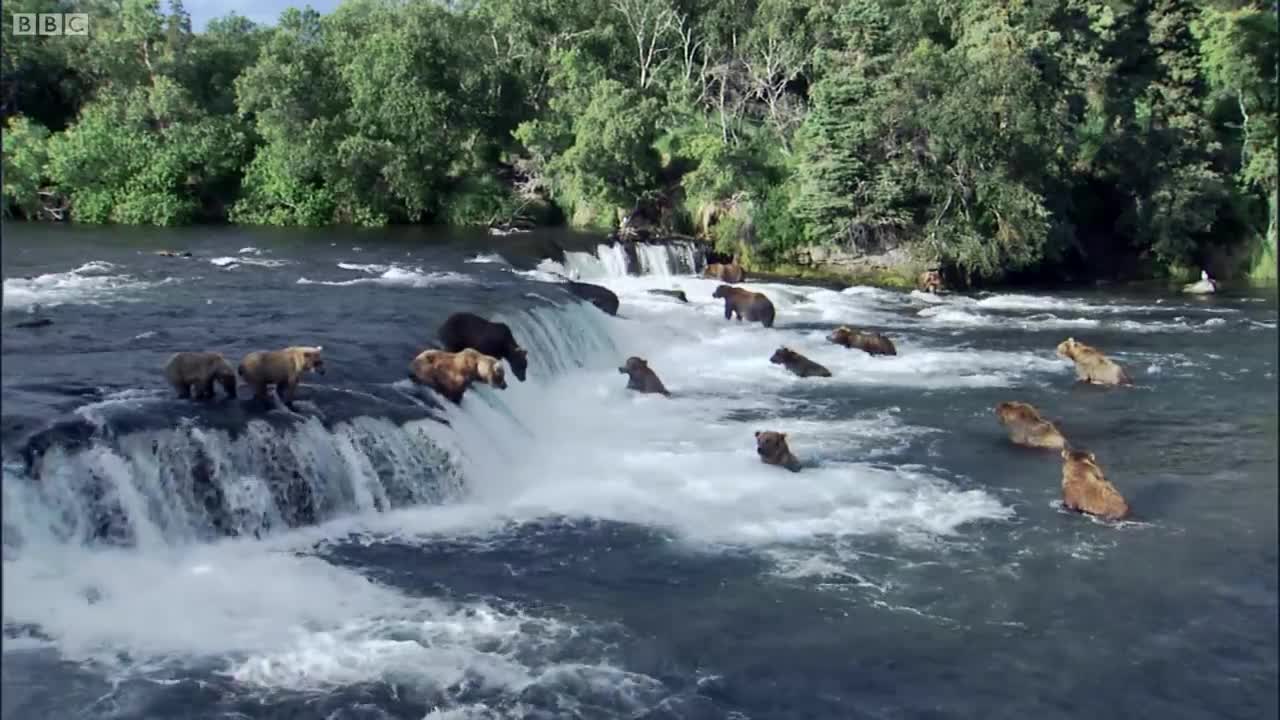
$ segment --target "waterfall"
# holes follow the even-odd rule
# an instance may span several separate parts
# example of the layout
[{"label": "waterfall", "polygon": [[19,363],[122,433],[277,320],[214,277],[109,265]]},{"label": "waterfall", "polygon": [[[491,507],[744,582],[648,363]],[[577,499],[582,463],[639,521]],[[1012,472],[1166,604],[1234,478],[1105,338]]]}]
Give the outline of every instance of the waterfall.
[{"label": "waterfall", "polygon": [[670,276],[680,274],[695,274],[701,271],[704,261],[704,252],[696,243],[679,241],[658,244],[638,242],[626,244],[622,243],[599,244],[594,254],[580,251],[566,251],[565,256],[565,267],[571,276],[587,281],[593,278],[619,277],[634,275]]}]

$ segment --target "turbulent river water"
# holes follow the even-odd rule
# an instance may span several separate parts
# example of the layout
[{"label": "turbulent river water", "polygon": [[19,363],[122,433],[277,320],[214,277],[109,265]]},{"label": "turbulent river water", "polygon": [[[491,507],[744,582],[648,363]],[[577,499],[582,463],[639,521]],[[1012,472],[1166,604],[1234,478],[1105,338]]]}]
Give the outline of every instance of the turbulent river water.
[{"label": "turbulent river water", "polygon": [[[3,247],[3,714],[5,718],[751,718],[1277,718],[1277,307],[1274,297],[1227,292],[1211,299],[1109,293],[927,295],[747,281],[779,309],[775,328],[726,320],[693,246],[620,247],[569,234],[426,238],[361,232],[281,233],[235,229],[145,232],[7,225]],[[294,344],[323,345],[329,372],[304,379],[295,413],[228,401],[201,405],[172,398],[159,369],[174,350],[211,348],[230,356]],[[407,380],[407,365],[448,315],[464,309],[508,322],[531,358],[527,381],[470,390],[460,406],[442,404]],[[1059,458],[1010,446],[991,409],[1000,400],[1027,400],[1058,421],[1073,444],[1089,448],[1137,512],[1136,520],[1112,525],[1061,510]],[[1132,388],[1083,388],[1053,348],[1069,335],[1103,349],[1136,377]],[[823,340],[840,323],[883,330],[900,354],[875,358]],[[758,461],[753,431],[782,430],[805,467],[794,474]],[[633,395],[617,368],[628,355],[645,356],[673,396]],[[622,300],[615,318],[565,293],[558,272],[610,287]],[[784,344],[829,367],[833,377],[798,379],[768,360]],[[161,246],[191,251],[189,259],[155,256]],[[647,293],[682,288],[690,302]]]}]

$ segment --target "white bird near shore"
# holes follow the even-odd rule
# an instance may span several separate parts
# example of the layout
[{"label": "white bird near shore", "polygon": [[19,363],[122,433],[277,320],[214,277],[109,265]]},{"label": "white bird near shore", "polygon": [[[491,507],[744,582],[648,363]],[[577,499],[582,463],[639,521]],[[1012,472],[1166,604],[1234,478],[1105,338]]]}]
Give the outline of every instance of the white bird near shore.
[{"label": "white bird near shore", "polygon": [[1191,294],[1211,294],[1216,292],[1217,288],[1217,282],[1211,279],[1206,271],[1202,269],[1201,274],[1201,279],[1196,282],[1188,284],[1183,287],[1183,292]]}]

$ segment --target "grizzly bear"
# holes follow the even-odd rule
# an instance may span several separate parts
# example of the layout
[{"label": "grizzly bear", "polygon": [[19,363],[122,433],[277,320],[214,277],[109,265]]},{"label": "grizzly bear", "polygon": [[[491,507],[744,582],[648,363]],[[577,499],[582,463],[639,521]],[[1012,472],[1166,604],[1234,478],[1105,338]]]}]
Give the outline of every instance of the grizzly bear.
[{"label": "grizzly bear", "polygon": [[770,359],[770,363],[782,365],[793,374],[802,377],[831,377],[831,373],[827,368],[784,346],[777,349]]},{"label": "grizzly bear", "polygon": [[711,263],[704,270],[703,276],[709,278],[717,279],[723,282],[736,284],[741,283],[746,281],[746,274],[745,269],[734,260],[727,264]]},{"label": "grizzly bear", "polygon": [[930,293],[938,293],[944,289],[944,285],[940,271],[936,270],[928,270],[923,272],[918,276],[917,285],[919,290]]},{"label": "grizzly bear", "polygon": [[647,293],[651,294],[672,297],[683,303],[687,303],[688,301],[686,294],[683,290],[650,289]]},{"label": "grizzly bear", "polygon": [[1027,403],[1015,401],[999,402],[995,407],[995,413],[1000,423],[1008,429],[1010,439],[1013,443],[1024,447],[1062,450],[1068,446],[1064,437],[1056,426],[1043,418],[1035,407]]},{"label": "grizzly bear", "polygon": [[1131,509],[1121,494],[1105,477],[1092,452],[1064,448],[1060,453],[1063,460],[1062,481],[1063,505],[1068,509],[1096,516],[1106,520],[1122,520],[1131,516]]},{"label": "grizzly bear", "polygon": [[469,348],[455,353],[438,350],[427,350],[418,354],[410,364],[409,377],[417,383],[428,386],[455,404],[460,404],[465,391],[477,380],[501,389],[507,388],[502,361]]},{"label": "grizzly bear", "polygon": [[165,364],[164,369],[166,380],[176,391],[179,398],[190,399],[193,395],[192,388],[195,387],[194,398],[207,401],[215,396],[214,383],[220,383],[229,398],[236,398],[236,371],[221,353],[184,351],[173,354]]},{"label": "grizzly bear", "polygon": [[1123,368],[1095,348],[1069,337],[1057,346],[1056,354],[1061,357],[1072,360],[1075,366],[1078,381],[1103,385],[1127,385],[1132,384],[1131,378]]},{"label": "grizzly bear", "polygon": [[832,332],[827,338],[828,342],[852,349],[859,349],[871,355],[896,355],[896,348],[890,339],[880,333],[874,332],[865,332],[852,329],[847,326],[841,326]]},{"label": "grizzly bear", "polygon": [[516,341],[509,327],[503,323],[490,321],[472,313],[461,312],[451,315],[439,329],[438,334],[444,349],[449,352],[459,352],[468,348],[474,349],[481,354],[506,360],[510,365],[514,375],[521,382],[525,381],[528,362],[527,353]]},{"label": "grizzly bear", "polygon": [[723,298],[725,302],[724,316],[727,321],[736,314],[738,321],[745,319],[749,322],[761,322],[765,328],[772,328],[775,317],[775,309],[768,297],[762,294],[749,291],[722,284],[717,287],[713,294],[713,298]]},{"label": "grizzly bear", "polygon": [[589,302],[610,316],[616,316],[620,303],[617,295],[607,288],[597,285],[569,280],[565,283],[568,290],[576,296]]},{"label": "grizzly bear", "polygon": [[648,365],[645,359],[635,356],[628,358],[624,365],[618,368],[619,373],[630,375],[627,389],[645,393],[661,394],[665,396],[671,396],[656,374]]},{"label": "grizzly bear", "polygon": [[280,350],[251,352],[244,356],[238,368],[239,375],[254,389],[254,399],[265,402],[269,400],[267,386],[274,385],[277,395],[286,407],[292,408],[297,386],[304,372],[313,371],[321,375],[326,374],[320,346],[291,346]]},{"label": "grizzly bear", "polygon": [[756,431],[755,436],[757,443],[757,452],[763,463],[783,467],[793,472],[799,472],[801,468],[800,462],[791,452],[786,442],[787,434],[773,431]]}]

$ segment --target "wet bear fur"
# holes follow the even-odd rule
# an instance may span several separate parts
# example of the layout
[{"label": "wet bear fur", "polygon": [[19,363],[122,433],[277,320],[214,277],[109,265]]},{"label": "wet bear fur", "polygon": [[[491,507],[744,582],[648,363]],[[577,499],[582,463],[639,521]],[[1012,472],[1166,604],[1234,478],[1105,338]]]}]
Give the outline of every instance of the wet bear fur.
[{"label": "wet bear fur", "polygon": [[489,321],[470,312],[460,312],[450,316],[438,330],[438,336],[445,351],[456,353],[468,348],[474,349],[484,355],[506,360],[509,364],[517,380],[525,382],[528,363],[527,353],[516,341],[509,327],[505,323]]},{"label": "wet bear fur", "polygon": [[296,388],[304,373],[311,371],[321,375],[326,374],[321,347],[291,346],[286,348],[272,351],[255,351],[245,355],[238,367],[239,376],[253,388],[255,399],[262,402],[269,401],[267,386],[272,385],[281,401],[290,409],[296,394]]},{"label": "wet bear fur", "polygon": [[735,315],[740,322],[745,318],[749,322],[761,322],[764,327],[772,328],[775,317],[775,309],[768,297],[763,294],[749,291],[722,284],[717,287],[713,294],[713,298],[723,298],[725,303],[724,316],[727,321]]},{"label": "wet bear fur", "polygon": [[763,463],[783,467],[793,472],[800,472],[801,464],[790,450],[786,441],[787,434],[773,431],[756,431],[757,452]]},{"label": "wet bear fur", "polygon": [[770,358],[771,363],[781,365],[794,374],[801,377],[831,377],[831,372],[825,367],[786,347],[779,347]]},{"label": "wet bear fur", "polygon": [[845,326],[841,326],[831,333],[826,339],[830,342],[852,349],[858,349],[873,355],[896,355],[896,348],[889,338],[880,333],[855,330]]},{"label": "wet bear fur", "polygon": [[656,374],[648,365],[645,359],[635,356],[628,358],[624,365],[618,368],[619,373],[627,374],[629,378],[627,389],[645,393],[660,394],[666,396],[671,395]]},{"label": "wet bear fur", "polygon": [[1056,355],[1073,361],[1078,381],[1101,385],[1128,385],[1133,383],[1127,372],[1119,365],[1105,356],[1102,352],[1093,347],[1069,337],[1057,346]]},{"label": "wet bear fur", "polygon": [[208,400],[215,396],[215,383],[221,384],[228,398],[236,398],[236,371],[222,354],[215,352],[186,351],[175,353],[169,358],[164,367],[164,372],[167,382],[175,389],[178,398]]},{"label": "wet bear fur", "polygon": [[499,359],[481,353],[470,348],[455,353],[439,350],[427,350],[418,354],[410,364],[409,377],[416,382],[428,386],[455,404],[460,404],[465,391],[475,382],[483,382],[499,389],[506,389],[504,366]]}]

